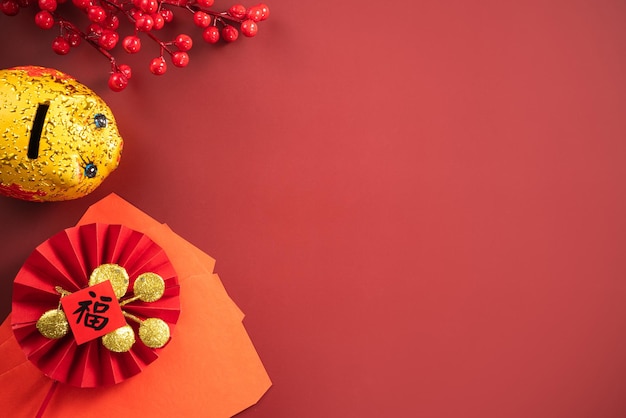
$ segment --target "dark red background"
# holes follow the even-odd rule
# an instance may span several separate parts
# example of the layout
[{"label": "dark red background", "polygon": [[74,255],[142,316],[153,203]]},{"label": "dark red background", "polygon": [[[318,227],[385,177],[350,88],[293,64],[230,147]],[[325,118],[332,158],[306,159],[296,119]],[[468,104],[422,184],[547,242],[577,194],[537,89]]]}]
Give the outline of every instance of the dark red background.
[{"label": "dark red background", "polygon": [[[32,64],[51,66],[71,74],[100,94],[113,110],[126,144],[120,167],[94,194],[76,201],[41,205],[0,198],[2,317],[9,313],[11,281],[33,247],[60,230],[74,224],[89,205],[114,191],[216,258],[217,270],[231,296],[246,314],[245,324],[275,385],[258,404],[240,415],[247,418],[420,416],[437,418],[626,417],[626,163],[626,3],[617,0],[529,1],[308,1],[268,0],[273,15],[261,25],[258,37],[222,47],[205,46],[186,15],[173,31],[193,32],[196,40],[188,69],[172,69],[160,78],[147,73],[148,61],[159,52],[146,41],[138,57],[119,56],[134,67],[135,76],[126,92],[113,94],[106,87],[108,62],[86,45],[61,58],[52,53],[49,45],[55,33],[37,30],[28,11],[12,18],[0,15],[1,67]],[[218,8],[233,4],[218,0]]]}]

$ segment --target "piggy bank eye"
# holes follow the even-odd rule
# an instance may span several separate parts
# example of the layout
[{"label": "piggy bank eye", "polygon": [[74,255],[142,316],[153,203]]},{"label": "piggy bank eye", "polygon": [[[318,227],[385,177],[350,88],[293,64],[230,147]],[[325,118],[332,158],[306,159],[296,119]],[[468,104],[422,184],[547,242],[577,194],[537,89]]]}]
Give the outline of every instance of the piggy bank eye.
[{"label": "piggy bank eye", "polygon": [[97,169],[96,165],[92,163],[88,163],[85,167],[84,171],[84,175],[88,178],[94,178],[97,174]]},{"label": "piggy bank eye", "polygon": [[108,121],[105,115],[100,113],[99,113],[95,115],[94,116],[94,122],[97,128],[104,128],[108,125]]}]

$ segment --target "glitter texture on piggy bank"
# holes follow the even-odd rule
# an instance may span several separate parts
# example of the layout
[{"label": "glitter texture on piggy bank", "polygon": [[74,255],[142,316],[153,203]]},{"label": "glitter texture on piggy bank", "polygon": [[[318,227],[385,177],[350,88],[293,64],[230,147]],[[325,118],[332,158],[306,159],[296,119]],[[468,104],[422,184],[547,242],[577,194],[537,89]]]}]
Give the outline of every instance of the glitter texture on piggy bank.
[{"label": "glitter texture on piggy bank", "polygon": [[77,82],[74,78],[54,69],[31,66],[0,70],[0,194],[29,201],[60,201],[80,198],[94,191],[111,172],[117,168],[121,154],[123,141],[119,134],[112,112],[103,100],[87,87]]}]

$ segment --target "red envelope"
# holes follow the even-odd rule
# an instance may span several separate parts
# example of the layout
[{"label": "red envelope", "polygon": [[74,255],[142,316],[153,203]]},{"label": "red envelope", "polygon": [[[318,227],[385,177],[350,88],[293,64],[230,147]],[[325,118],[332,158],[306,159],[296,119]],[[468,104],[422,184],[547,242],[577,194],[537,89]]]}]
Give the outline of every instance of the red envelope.
[{"label": "red envelope", "polygon": [[9,329],[10,317],[0,326],[0,356],[3,360],[0,369],[0,406],[13,417],[34,417],[43,405],[44,417],[93,416],[127,416],[134,413],[156,417],[188,416],[219,417],[230,417],[256,403],[271,386],[271,382],[242,323],[243,314],[229,297],[213,269],[215,260],[176,234],[167,226],[156,221],[113,193],[89,208],[78,224],[82,225],[94,223],[120,224],[147,235],[164,250],[176,271],[180,286],[180,314],[169,343],[159,351],[159,358],[138,374],[113,386],[90,388],[79,388],[59,383],[53,389],[53,381],[47,377],[28,360]]}]

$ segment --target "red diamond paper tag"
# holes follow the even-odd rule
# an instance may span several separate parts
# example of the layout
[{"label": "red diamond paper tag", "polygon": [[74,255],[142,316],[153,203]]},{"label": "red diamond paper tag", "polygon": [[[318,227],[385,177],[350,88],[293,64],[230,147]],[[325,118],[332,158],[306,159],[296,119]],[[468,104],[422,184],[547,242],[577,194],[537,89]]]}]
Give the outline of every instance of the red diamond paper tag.
[{"label": "red diamond paper tag", "polygon": [[71,329],[77,344],[79,345],[104,335],[116,329],[126,325],[126,321],[116,297],[111,282],[107,280],[100,283],[80,290],[67,296],[61,298],[61,304],[66,315]]}]

